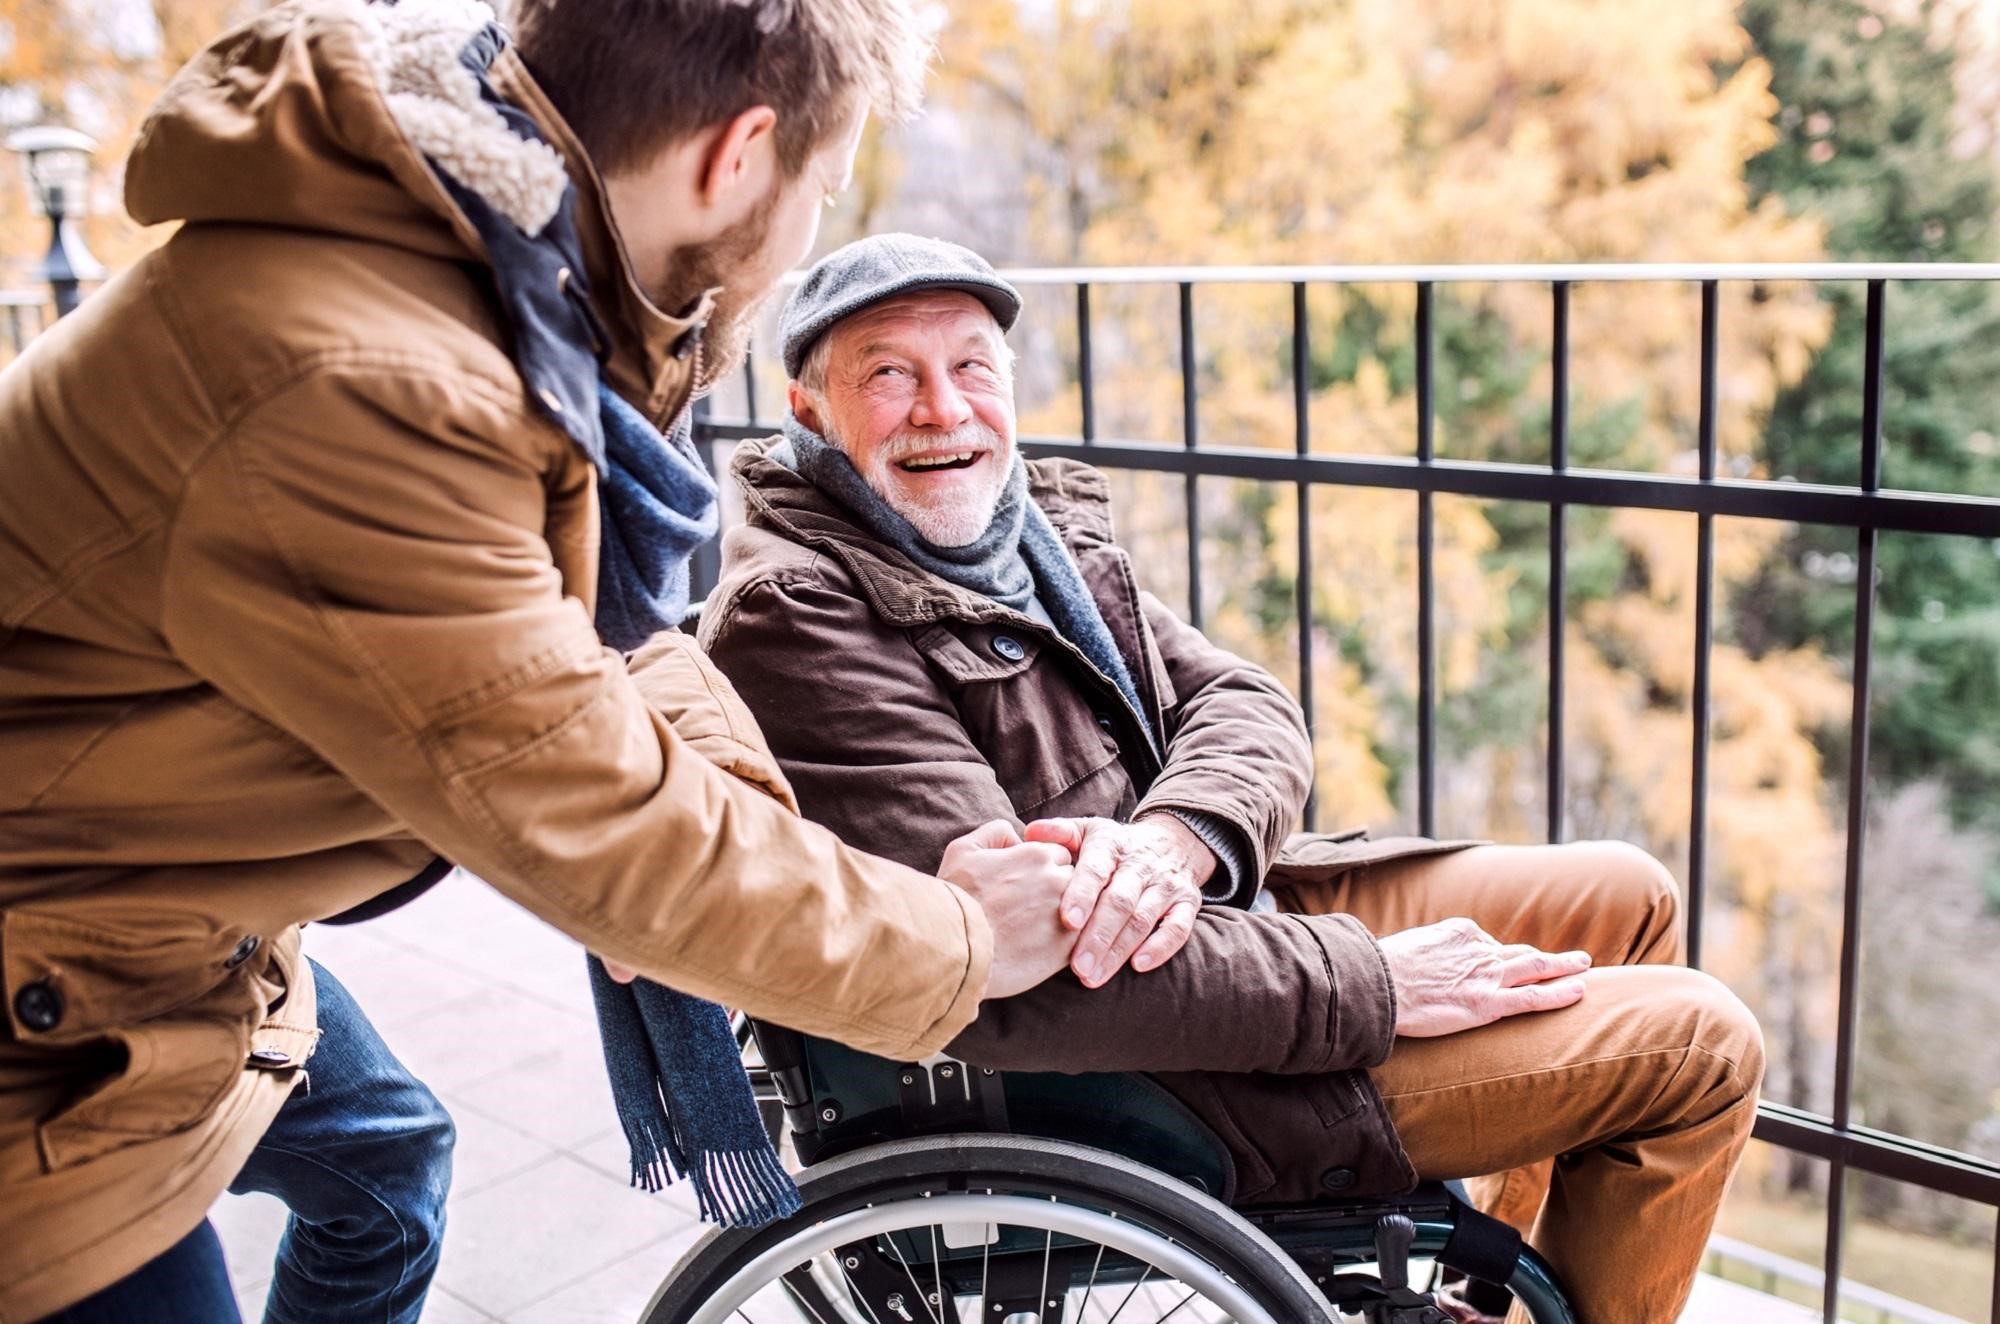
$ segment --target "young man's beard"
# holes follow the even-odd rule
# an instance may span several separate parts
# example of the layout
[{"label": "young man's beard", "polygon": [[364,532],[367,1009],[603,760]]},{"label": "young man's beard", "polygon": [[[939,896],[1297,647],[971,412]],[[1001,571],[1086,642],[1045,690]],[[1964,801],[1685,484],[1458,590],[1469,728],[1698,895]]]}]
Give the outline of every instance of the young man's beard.
[{"label": "young man's beard", "polygon": [[652,293],[657,306],[680,317],[690,313],[706,291],[720,287],[704,331],[700,373],[695,384],[696,393],[705,393],[739,364],[748,350],[759,310],[773,291],[752,289],[742,273],[754,266],[769,236],[776,199],[775,189],[768,205],[754,208],[750,223],[707,243],[679,248],[671,258],[665,285]]}]

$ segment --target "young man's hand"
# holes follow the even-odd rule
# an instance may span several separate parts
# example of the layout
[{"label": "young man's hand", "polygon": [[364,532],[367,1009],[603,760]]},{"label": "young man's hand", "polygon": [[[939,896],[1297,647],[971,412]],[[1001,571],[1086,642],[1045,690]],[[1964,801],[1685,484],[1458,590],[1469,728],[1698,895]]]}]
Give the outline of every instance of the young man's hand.
[{"label": "young man's hand", "polygon": [[1378,940],[1389,968],[1397,1005],[1396,1035],[1414,1037],[1435,1037],[1481,1026],[1509,1016],[1570,1006],[1584,996],[1585,984],[1580,977],[1592,964],[1588,952],[1549,953],[1525,944],[1502,944],[1468,918],[1458,917],[1384,936]]},{"label": "young man's hand", "polygon": [[1034,987],[1060,971],[1068,962],[1076,937],[1055,920],[1058,904],[1072,877],[1070,853],[1059,846],[1023,841],[1008,822],[995,820],[948,845],[937,875],[965,890],[979,902],[993,934],[994,952],[984,997],[1008,997]]},{"label": "young man's hand", "polygon": [[1028,824],[1027,840],[1057,844],[1071,855],[1076,865],[1060,906],[1063,926],[1080,933],[1070,963],[1079,980],[1092,989],[1103,985],[1130,959],[1134,971],[1152,970],[1178,952],[1190,935],[1201,904],[1201,889],[1218,864],[1212,851],[1180,820],[1168,814],[1156,814],[1127,824],[1104,818],[1050,819]]}]

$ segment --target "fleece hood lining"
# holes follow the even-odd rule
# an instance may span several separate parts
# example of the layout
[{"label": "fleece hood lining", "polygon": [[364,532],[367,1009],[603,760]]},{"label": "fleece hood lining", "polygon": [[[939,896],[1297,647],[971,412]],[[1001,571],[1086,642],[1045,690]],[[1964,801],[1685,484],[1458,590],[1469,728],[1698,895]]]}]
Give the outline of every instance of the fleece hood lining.
[{"label": "fleece hood lining", "polygon": [[398,128],[415,148],[460,185],[482,198],[530,237],[539,234],[555,216],[570,182],[562,157],[550,144],[520,138],[481,96],[477,77],[462,63],[461,54],[474,37],[496,21],[493,9],[478,0],[401,0],[396,5],[362,4],[362,46],[384,101]]}]

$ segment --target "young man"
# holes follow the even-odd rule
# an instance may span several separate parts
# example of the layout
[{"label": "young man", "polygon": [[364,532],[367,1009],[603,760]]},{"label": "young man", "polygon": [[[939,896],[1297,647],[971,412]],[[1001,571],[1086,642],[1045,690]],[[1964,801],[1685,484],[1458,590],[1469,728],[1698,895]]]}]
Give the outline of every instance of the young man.
[{"label": "young man", "polygon": [[713,491],[672,439],[694,393],[741,350],[745,312],[810,247],[823,201],[844,187],[866,110],[905,114],[917,96],[927,51],[903,0],[522,0],[517,47],[471,0],[299,0],[222,37],[165,89],[126,166],[130,213],[180,230],[36,342],[0,379],[0,1227],[0,1321],[233,1319],[235,1308],[205,1211],[226,1186],[275,1191],[293,1206],[268,1318],[415,1321],[437,1259],[451,1124],[330,978],[318,990],[299,930],[458,862],[611,960],[684,991],[897,1056],[932,1052],[970,1022],[982,997],[1020,991],[1059,969],[1072,942],[1053,918],[1068,855],[960,848],[937,876],[859,854],[779,804],[783,784],[739,703],[670,626]]},{"label": "young man", "polygon": [[[1075,462],[1022,463],[1015,450],[1011,358],[1003,339],[1020,297],[972,252],[939,241],[887,235],[846,246],[810,271],[782,320],[791,409],[784,437],[738,452],[748,522],[726,540],[724,580],[704,608],[702,640],[764,726],[805,813],[859,844],[922,868],[968,827],[997,818],[1076,854],[1064,921],[1080,935],[1067,975],[986,1008],[950,1051],[994,1068],[1151,1071],[1220,1134],[1235,1159],[1242,1203],[1395,1191],[1425,1179],[1504,1174],[1482,1184],[1482,1204],[1520,1227],[1557,1266],[1586,1320],[1667,1321],[1677,1317],[1752,1119],[1763,1057],[1756,1023],[1716,980],[1684,969],[1673,880],[1645,853],[1615,842],[1529,847],[1293,835],[1312,772],[1302,713],[1271,675],[1211,643],[1138,588],[1131,561],[1114,540],[1103,476]],[[1266,886],[1280,914],[1245,913]]]}]

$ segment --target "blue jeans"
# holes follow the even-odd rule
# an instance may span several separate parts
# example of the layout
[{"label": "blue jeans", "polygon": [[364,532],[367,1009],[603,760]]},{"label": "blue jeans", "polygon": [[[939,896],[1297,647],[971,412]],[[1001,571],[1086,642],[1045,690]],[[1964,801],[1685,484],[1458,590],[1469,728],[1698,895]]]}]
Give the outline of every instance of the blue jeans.
[{"label": "blue jeans", "polygon": [[[265,1309],[266,1324],[416,1324],[441,1251],[454,1125],[437,1099],[398,1062],[343,986],[314,962],[321,1039],[307,1066],[308,1077],[288,1099],[229,1190],[274,1194],[290,1208]],[[185,1240],[128,1277],[44,1324],[123,1324],[140,1319],[161,1324],[236,1324],[239,1318],[214,1229],[205,1223]]]}]

